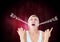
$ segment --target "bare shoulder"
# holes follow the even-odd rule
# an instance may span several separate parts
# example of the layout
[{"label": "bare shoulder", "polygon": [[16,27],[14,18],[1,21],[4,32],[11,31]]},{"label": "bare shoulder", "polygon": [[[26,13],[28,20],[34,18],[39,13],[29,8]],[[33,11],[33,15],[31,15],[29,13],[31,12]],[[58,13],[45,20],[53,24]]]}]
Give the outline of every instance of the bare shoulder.
[{"label": "bare shoulder", "polygon": [[27,29],[25,32],[25,36],[27,33],[28,32],[29,32]]},{"label": "bare shoulder", "polygon": [[25,31],[24,36],[24,41],[26,42],[26,32],[28,31]]},{"label": "bare shoulder", "polygon": [[[43,38],[42,42],[44,41],[44,36],[45,32],[43,30],[42,32],[42,40]],[[39,31],[41,31],[40,29]]]},{"label": "bare shoulder", "polygon": [[45,32],[43,31],[42,31],[42,32],[43,37]]},{"label": "bare shoulder", "polygon": [[38,30],[42,32],[43,35],[45,32],[41,30]]}]

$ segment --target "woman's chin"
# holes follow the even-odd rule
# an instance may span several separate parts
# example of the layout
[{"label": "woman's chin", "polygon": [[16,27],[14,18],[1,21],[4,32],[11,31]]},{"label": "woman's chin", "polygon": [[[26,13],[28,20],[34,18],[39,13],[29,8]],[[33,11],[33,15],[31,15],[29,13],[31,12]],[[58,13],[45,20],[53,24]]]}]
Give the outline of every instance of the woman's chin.
[{"label": "woman's chin", "polygon": [[33,26],[31,27],[29,28],[31,29],[37,29],[37,27]]}]

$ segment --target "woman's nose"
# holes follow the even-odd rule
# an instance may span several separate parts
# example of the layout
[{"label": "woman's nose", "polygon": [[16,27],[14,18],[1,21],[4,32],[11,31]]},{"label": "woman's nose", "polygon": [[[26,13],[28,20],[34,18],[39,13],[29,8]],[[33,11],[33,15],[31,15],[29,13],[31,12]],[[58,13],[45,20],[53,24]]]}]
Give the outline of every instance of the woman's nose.
[{"label": "woman's nose", "polygon": [[34,23],[35,23],[35,20],[31,21]]}]

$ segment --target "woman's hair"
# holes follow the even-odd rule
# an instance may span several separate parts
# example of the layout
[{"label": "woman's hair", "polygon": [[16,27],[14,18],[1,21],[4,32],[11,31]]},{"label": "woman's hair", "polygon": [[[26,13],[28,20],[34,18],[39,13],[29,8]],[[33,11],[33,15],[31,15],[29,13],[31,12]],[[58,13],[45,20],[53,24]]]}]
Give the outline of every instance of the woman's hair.
[{"label": "woman's hair", "polygon": [[30,15],[33,17],[39,17],[36,15]]},{"label": "woman's hair", "polygon": [[30,17],[37,17],[39,20],[40,23],[40,19],[37,15],[33,14],[34,15],[30,15]]}]

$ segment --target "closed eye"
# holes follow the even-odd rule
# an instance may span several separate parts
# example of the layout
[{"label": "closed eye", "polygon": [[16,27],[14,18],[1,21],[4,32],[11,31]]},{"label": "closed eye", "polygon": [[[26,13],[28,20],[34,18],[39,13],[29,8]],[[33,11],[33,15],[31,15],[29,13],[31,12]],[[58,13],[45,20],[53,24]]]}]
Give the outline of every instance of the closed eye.
[{"label": "closed eye", "polygon": [[36,18],[35,20],[37,20]]}]

